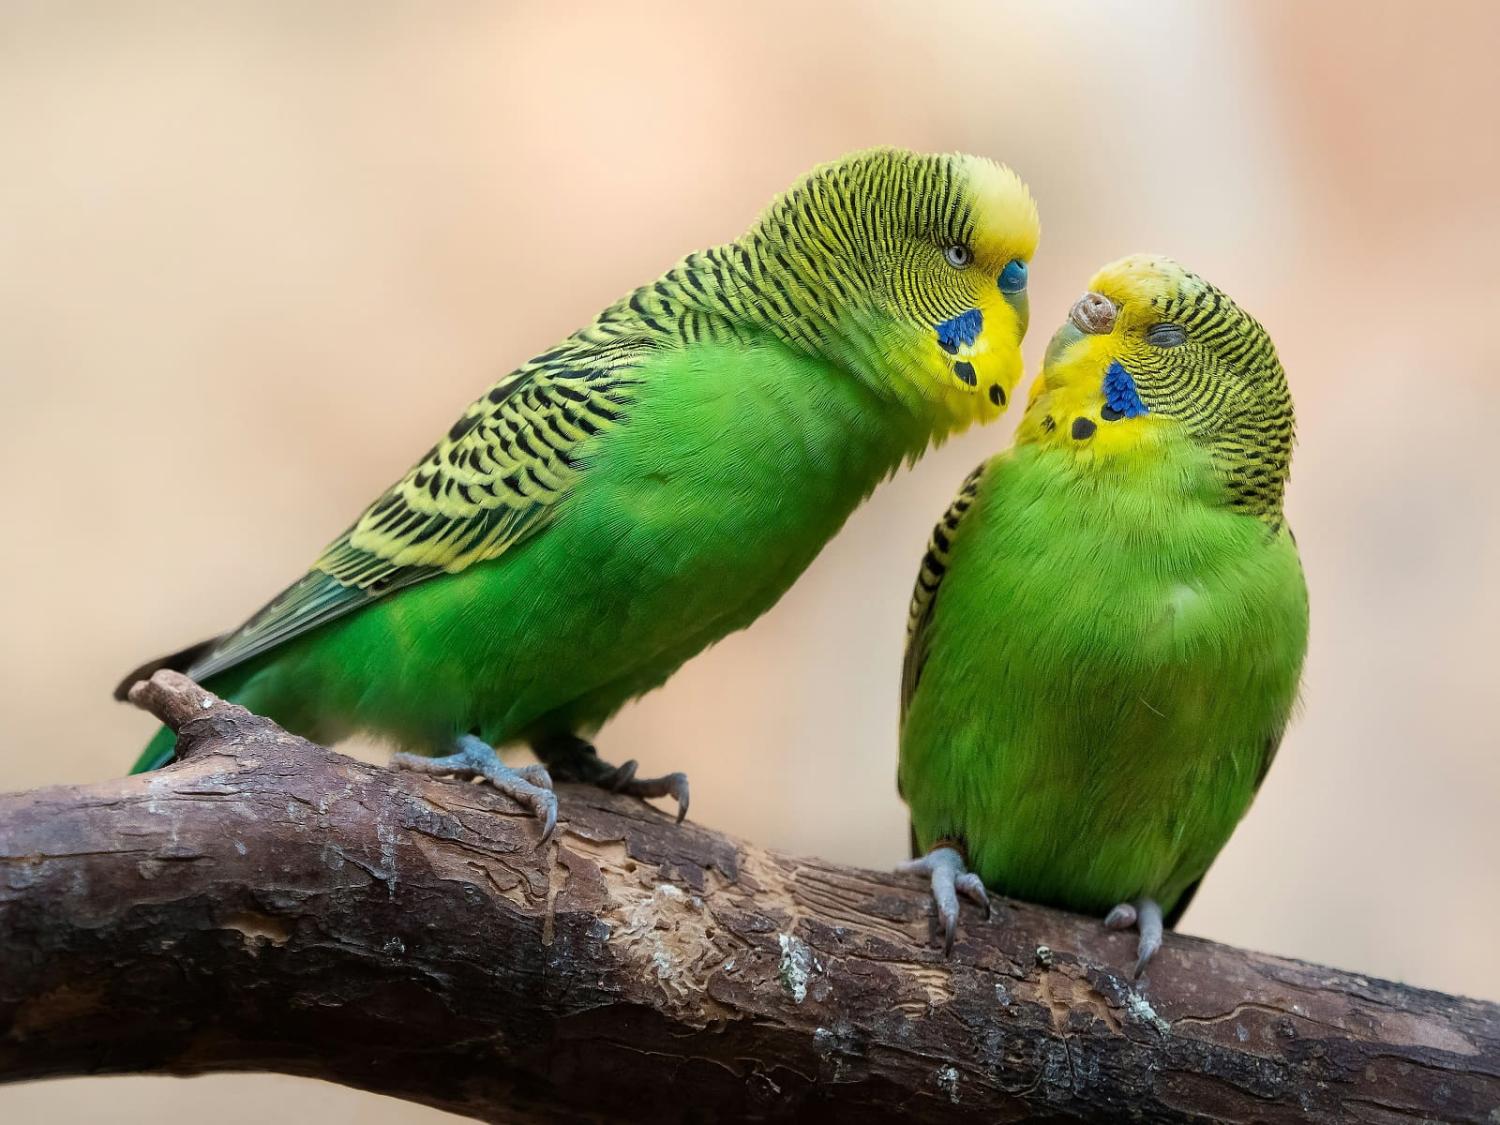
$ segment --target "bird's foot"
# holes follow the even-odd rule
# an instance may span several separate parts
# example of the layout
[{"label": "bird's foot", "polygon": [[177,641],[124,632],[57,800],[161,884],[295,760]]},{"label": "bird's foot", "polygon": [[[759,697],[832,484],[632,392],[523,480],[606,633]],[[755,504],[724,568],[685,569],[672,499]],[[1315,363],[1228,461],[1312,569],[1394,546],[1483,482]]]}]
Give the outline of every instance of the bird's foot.
[{"label": "bird's foot", "polygon": [[402,752],[393,755],[391,764],[397,768],[438,775],[452,775],[464,778],[484,777],[497,789],[531,810],[542,823],[541,842],[545,843],[555,828],[557,817],[557,801],[552,789],[552,779],[544,765],[531,765],[516,769],[505,766],[491,746],[475,736],[465,735],[456,740],[454,753],[437,757]]},{"label": "bird's foot", "polygon": [[954,942],[960,910],[958,896],[962,895],[984,908],[986,920],[991,916],[991,906],[982,881],[977,874],[968,871],[963,854],[953,845],[941,845],[934,848],[925,856],[902,863],[897,870],[902,872],[922,874],[929,877],[931,890],[944,936],[944,955],[951,954]]},{"label": "bird's foot", "polygon": [[602,760],[591,743],[575,735],[565,735],[537,741],[532,749],[547,766],[557,780],[583,783],[642,799],[672,797],[678,805],[677,824],[682,822],[688,810],[690,794],[688,779],[684,773],[677,772],[654,778],[636,778],[637,762],[630,760],[617,767]]},{"label": "bird's foot", "polygon": [[688,810],[690,795],[688,779],[684,773],[676,772],[653,778],[636,778],[637,762],[632,759],[617,767],[612,767],[609,776],[596,782],[600,787],[644,799],[649,798],[672,797],[676,802],[678,807],[677,824],[682,822]]},{"label": "bird's foot", "polygon": [[1130,902],[1123,902],[1115,906],[1105,918],[1104,925],[1111,930],[1122,930],[1136,927],[1139,934],[1137,945],[1137,960],[1133,970],[1133,977],[1139,978],[1148,962],[1161,947],[1163,936],[1163,917],[1161,909],[1155,900],[1148,898],[1141,898]]}]

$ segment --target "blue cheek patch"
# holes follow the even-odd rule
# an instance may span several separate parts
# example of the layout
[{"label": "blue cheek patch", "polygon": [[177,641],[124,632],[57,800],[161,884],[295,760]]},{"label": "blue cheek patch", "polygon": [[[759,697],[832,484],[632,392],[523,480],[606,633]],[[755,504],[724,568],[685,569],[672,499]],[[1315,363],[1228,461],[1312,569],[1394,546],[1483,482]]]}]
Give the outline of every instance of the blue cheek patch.
[{"label": "blue cheek patch", "polygon": [[969,309],[950,319],[935,326],[938,342],[941,348],[950,355],[956,353],[960,347],[973,345],[978,339],[983,325],[983,317],[980,309]]},{"label": "blue cheek patch", "polygon": [[1104,413],[1106,420],[1135,417],[1147,414],[1148,408],[1141,398],[1132,376],[1118,361],[1111,363],[1106,372],[1103,383],[1103,392],[1106,402]]}]

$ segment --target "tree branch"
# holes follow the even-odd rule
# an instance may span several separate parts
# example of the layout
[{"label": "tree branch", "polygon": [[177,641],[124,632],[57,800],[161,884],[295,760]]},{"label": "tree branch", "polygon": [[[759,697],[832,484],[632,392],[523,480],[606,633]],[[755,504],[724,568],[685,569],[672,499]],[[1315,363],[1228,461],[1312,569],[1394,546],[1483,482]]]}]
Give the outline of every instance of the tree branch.
[{"label": "tree branch", "polygon": [[988,926],[967,910],[952,959],[936,950],[927,896],[916,880],[777,855],[594,790],[565,788],[557,838],[538,850],[536,822],[493,790],[375,768],[300,740],[166,671],[131,696],[180,731],[181,762],[149,776],[0,797],[0,1081],[83,1074],[270,1070],[322,1078],[496,1121],[902,1120],[1397,1121],[1493,1121],[1500,1101],[1500,1008],[1173,935],[1141,984],[1128,979],[1134,938],[1064,913],[1007,903]]}]

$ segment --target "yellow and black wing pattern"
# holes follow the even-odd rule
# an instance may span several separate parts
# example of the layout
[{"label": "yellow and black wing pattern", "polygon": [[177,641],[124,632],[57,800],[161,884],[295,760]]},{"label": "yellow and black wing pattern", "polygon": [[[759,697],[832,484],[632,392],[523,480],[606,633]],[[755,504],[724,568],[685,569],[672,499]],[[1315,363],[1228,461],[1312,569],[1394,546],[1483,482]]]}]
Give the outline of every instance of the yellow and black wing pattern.
[{"label": "yellow and black wing pattern", "polygon": [[368,508],[348,530],[325,549],[308,574],[277,597],[238,630],[222,638],[193,663],[187,673],[199,679],[225,671],[390,592],[497,557],[544,528],[585,470],[586,450],[594,437],[623,421],[635,397],[642,354],[652,345],[639,337],[575,338],[504,377],[469,407],[437,445]]},{"label": "yellow and black wing pattern", "polygon": [[920,566],[909,609],[902,672],[900,715],[902,722],[918,685],[926,657],[926,630],[930,623],[941,584],[947,571],[953,543],[965,515],[975,501],[987,461],[969,474],[941,519],[934,528]]}]

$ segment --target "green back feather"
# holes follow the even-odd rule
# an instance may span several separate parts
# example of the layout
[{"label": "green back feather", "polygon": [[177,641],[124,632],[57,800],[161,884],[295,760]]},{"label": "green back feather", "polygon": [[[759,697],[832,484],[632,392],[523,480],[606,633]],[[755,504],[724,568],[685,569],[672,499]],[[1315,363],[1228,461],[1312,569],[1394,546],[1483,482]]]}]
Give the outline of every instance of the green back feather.
[{"label": "green back feather", "polygon": [[[976,221],[963,158],[881,149],[818,168],[778,199],[742,239],[689,256],[659,279],[628,294],[563,342],[499,380],[464,411],[446,435],[319,556],[312,569],[239,628],[221,638],[184,669],[198,680],[218,676],[403,588],[501,557],[546,528],[594,460],[601,435],[629,420],[642,382],[640,365],[665,353],[711,345],[770,346],[835,365],[844,377],[864,380],[883,397],[903,400],[902,413],[921,407],[890,369],[908,362],[901,351],[914,338],[930,348],[931,327],[972,305],[971,281],[950,270],[926,270],[902,261],[914,236],[939,245],[972,240]],[[910,321],[905,332],[892,330],[892,308]],[[952,422],[933,420],[936,437]]]}]

